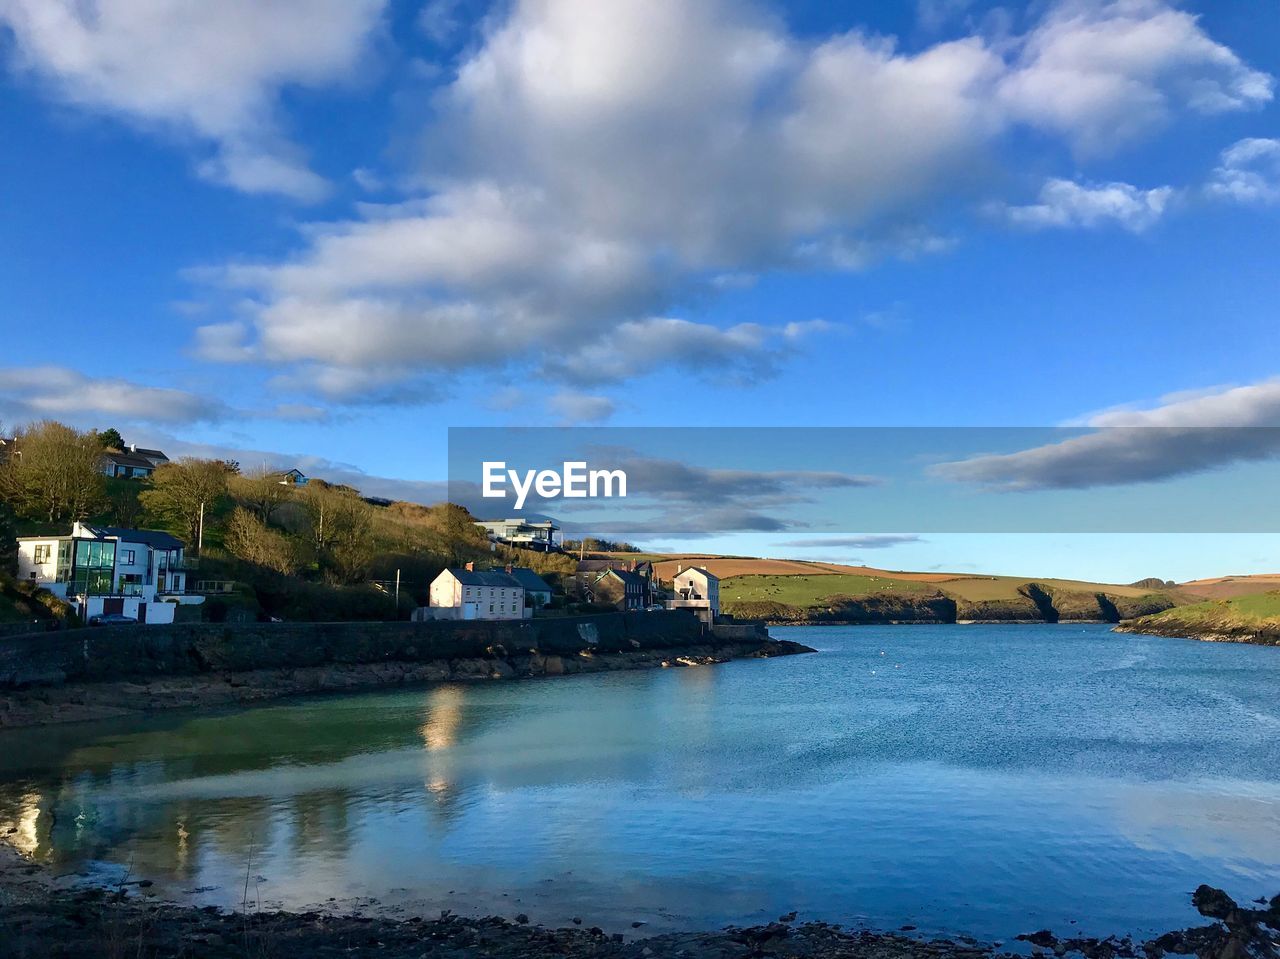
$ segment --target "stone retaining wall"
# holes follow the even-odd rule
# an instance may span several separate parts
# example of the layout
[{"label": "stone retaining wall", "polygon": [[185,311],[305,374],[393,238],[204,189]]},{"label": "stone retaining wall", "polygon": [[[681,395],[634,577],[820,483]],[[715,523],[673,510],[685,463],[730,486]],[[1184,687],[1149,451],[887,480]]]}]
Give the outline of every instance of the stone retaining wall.
[{"label": "stone retaining wall", "polygon": [[384,662],[424,662],[537,653],[543,655],[575,655],[584,651],[613,652],[668,649],[698,643],[705,635],[701,624],[685,611],[658,611],[516,621],[184,624],[87,628],[0,638],[0,688],[141,677]]}]

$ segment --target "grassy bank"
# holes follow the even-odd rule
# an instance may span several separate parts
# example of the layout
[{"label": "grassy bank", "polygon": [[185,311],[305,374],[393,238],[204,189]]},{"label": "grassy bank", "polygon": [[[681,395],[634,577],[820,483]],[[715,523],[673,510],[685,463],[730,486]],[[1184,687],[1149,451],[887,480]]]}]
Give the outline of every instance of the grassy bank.
[{"label": "grassy bank", "polygon": [[1140,617],[1121,625],[1118,630],[1125,632],[1191,638],[1210,641],[1244,642],[1265,645],[1280,645],[1280,589],[1183,606],[1156,614]]}]

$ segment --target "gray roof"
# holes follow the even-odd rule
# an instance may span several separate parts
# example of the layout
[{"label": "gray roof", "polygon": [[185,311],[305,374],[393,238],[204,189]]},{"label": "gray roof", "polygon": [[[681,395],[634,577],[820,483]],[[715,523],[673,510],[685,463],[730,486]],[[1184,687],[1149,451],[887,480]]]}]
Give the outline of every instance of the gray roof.
[{"label": "gray roof", "polygon": [[696,572],[701,574],[709,580],[718,581],[719,578],[708,570],[702,567],[690,566],[676,573],[675,577],[685,573]]},{"label": "gray roof", "polygon": [[137,468],[154,469],[154,464],[148,459],[143,456],[125,452],[108,451],[103,455],[108,459],[117,465]]},{"label": "gray roof", "polygon": [[644,586],[648,581],[644,576],[632,571],[620,569],[610,569],[603,573],[600,578],[613,575],[619,578],[624,584]]},{"label": "gray roof", "polygon": [[99,535],[116,538],[121,541],[145,544],[155,549],[168,550],[180,549],[184,548],[183,542],[167,532],[152,530],[143,530],[115,527],[90,527]]},{"label": "gray roof", "polygon": [[461,583],[468,586],[475,586],[509,588],[523,588],[521,583],[501,570],[479,571],[471,571],[464,568],[450,568],[449,572]]},{"label": "gray roof", "polygon": [[510,575],[529,592],[552,592],[551,587],[530,568],[514,567]]}]

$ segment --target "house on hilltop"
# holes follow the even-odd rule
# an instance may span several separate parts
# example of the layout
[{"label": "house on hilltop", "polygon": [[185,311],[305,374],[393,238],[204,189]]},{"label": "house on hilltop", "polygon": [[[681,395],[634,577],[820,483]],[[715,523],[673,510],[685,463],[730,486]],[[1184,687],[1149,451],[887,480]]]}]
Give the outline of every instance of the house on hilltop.
[{"label": "house on hilltop", "polygon": [[492,542],[545,552],[560,551],[560,527],[550,520],[539,521],[512,518],[508,519],[475,521],[475,525],[484,529]]},{"label": "house on hilltop", "polygon": [[102,471],[106,476],[114,478],[134,478],[139,479],[151,476],[158,467],[169,462],[169,458],[160,450],[141,448],[131,443],[127,448],[120,450],[109,450],[104,453]]}]

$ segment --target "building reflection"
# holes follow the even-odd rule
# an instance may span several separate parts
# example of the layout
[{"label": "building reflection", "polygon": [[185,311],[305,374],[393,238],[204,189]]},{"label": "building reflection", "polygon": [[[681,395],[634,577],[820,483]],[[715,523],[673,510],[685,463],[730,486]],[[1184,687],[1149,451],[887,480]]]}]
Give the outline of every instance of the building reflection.
[{"label": "building reflection", "polygon": [[458,744],[463,725],[466,691],[458,686],[445,685],[431,689],[427,694],[423,709],[423,721],[419,728],[419,734],[426,752],[424,784],[433,813],[446,824],[453,819],[461,795],[457,783],[457,762],[451,751]]}]

